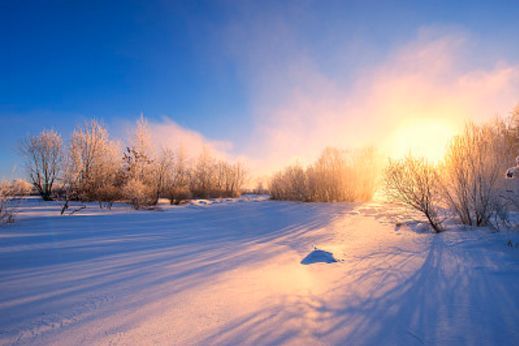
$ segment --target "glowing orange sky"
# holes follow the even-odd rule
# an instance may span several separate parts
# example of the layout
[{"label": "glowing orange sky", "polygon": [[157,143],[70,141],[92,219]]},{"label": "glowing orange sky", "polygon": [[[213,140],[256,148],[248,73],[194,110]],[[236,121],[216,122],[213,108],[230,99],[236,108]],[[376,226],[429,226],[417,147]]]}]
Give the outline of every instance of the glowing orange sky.
[{"label": "glowing orange sky", "polygon": [[[325,146],[352,148],[369,145],[377,147],[382,153],[394,157],[399,157],[410,152],[424,156],[434,161],[440,158],[449,140],[468,120],[479,121],[493,117],[497,114],[507,115],[519,101],[519,66],[498,60],[488,66],[468,65],[466,58],[472,54],[470,36],[460,32],[425,28],[418,33],[416,39],[397,48],[382,62],[362,72],[351,85],[343,85],[324,73],[305,56],[294,56],[293,68],[289,71],[271,69],[273,81],[286,85],[286,92],[280,100],[260,83],[255,84],[253,95],[257,95],[257,102],[253,102],[256,119],[248,144],[238,148],[227,142],[212,143],[201,139],[199,148],[205,143],[216,151],[232,157],[229,152],[238,152],[235,156],[247,161],[257,175],[266,174],[289,163],[297,161],[304,164],[313,161]],[[269,76],[261,75],[262,80]]]}]

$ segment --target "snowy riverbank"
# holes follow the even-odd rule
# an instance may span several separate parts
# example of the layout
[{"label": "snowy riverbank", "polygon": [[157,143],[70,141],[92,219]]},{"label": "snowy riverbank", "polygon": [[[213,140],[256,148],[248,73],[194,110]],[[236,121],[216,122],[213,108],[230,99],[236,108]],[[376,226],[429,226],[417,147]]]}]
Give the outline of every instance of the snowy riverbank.
[{"label": "snowy riverbank", "polygon": [[[113,211],[100,211],[93,205],[72,216],[58,216],[59,204],[22,201],[17,223],[0,227],[0,344],[298,344],[436,344],[449,345],[472,344],[515,344],[519,339],[519,249],[507,245],[508,240],[519,244],[519,232],[494,233],[485,229],[466,231],[454,229],[438,235],[425,232],[418,226],[394,226],[397,213],[380,204],[357,205],[278,202],[251,198],[240,201],[198,202],[184,206],[165,207],[160,211],[133,211],[123,205],[115,206]],[[300,264],[315,246],[332,253],[339,262]]]}]

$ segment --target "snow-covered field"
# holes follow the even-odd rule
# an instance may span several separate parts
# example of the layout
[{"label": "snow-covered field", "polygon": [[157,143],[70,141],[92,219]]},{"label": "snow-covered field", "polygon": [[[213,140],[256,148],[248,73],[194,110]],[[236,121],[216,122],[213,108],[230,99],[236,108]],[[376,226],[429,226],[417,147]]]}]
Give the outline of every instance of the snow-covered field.
[{"label": "snow-covered field", "polygon": [[[132,211],[121,204],[112,211],[100,211],[94,204],[71,216],[59,216],[59,205],[32,200],[23,200],[16,223],[0,227],[0,344],[121,344],[228,345],[303,344],[378,345],[383,344],[496,345],[519,344],[519,247],[511,247],[506,243],[519,244],[519,232],[494,233],[484,229],[464,231],[454,229],[438,235],[431,234],[418,224],[397,224],[403,213],[384,204],[322,204],[267,201],[261,198],[246,198],[238,200],[197,201],[185,206],[164,206],[161,211]],[[315,247],[322,251],[311,254]]]}]

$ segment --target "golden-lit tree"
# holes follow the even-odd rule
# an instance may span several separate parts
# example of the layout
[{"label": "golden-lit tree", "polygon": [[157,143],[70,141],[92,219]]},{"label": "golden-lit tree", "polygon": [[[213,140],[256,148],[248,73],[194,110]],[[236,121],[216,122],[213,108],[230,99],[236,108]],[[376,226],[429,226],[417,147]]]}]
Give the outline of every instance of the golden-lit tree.
[{"label": "golden-lit tree", "polygon": [[324,150],[318,160],[312,165],[305,169],[299,165],[290,166],[273,176],[270,183],[270,190],[274,199],[306,201],[336,202],[343,201],[365,201],[371,199],[376,189],[376,167],[375,160],[376,154],[373,149],[368,149],[353,151],[346,151],[329,147]]},{"label": "golden-lit tree", "polygon": [[71,197],[86,201],[115,199],[118,196],[109,197],[109,192],[115,193],[116,189],[112,189],[112,186],[117,185],[116,180],[121,169],[120,149],[117,143],[109,139],[108,131],[96,120],[85,122],[83,126],[78,128],[73,132],[66,161],[64,181]]},{"label": "golden-lit tree", "polygon": [[187,199],[191,198],[192,196],[190,188],[191,172],[188,159],[182,146],[180,146],[173,157],[173,165],[168,184],[167,184],[165,193],[171,204],[178,204]]},{"label": "golden-lit tree", "polygon": [[438,233],[444,230],[441,218],[439,214],[441,199],[441,185],[437,170],[434,166],[422,158],[417,158],[409,155],[405,158],[397,161],[390,161],[385,172],[385,191],[390,200],[402,203],[404,205],[423,214],[435,232]]},{"label": "golden-lit tree", "polygon": [[467,124],[463,133],[452,140],[447,152],[442,170],[443,176],[444,194],[451,207],[456,213],[464,224],[476,226],[485,226],[489,224],[492,216],[501,215],[506,211],[502,195],[504,180],[504,173],[508,164],[512,150],[511,143],[507,142],[501,121],[497,121],[483,125]]},{"label": "golden-lit tree", "polygon": [[130,142],[130,146],[127,147],[123,157],[124,184],[122,189],[124,198],[130,202],[135,209],[152,206],[156,204],[158,200],[157,195],[156,172],[155,162],[156,157],[153,151],[153,145],[151,139],[151,133],[148,123],[142,115],[137,122]]},{"label": "golden-lit tree", "polygon": [[4,181],[0,181],[0,224],[5,223],[10,223],[14,222],[15,208],[13,204],[13,199],[17,193],[16,186],[15,182]]}]

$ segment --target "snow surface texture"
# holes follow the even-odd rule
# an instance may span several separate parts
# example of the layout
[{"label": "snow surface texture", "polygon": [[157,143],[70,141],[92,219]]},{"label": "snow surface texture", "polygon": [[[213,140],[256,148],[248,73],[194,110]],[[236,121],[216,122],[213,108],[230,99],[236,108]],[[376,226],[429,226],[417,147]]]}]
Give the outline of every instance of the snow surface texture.
[{"label": "snow surface texture", "polygon": [[[0,227],[0,344],[61,344],[65,345],[118,344],[232,345],[303,344],[377,345],[381,344],[506,345],[519,343],[519,250],[519,233],[494,233],[484,229],[469,231],[452,230],[436,235],[427,232],[421,223],[407,222],[401,211],[376,203],[361,205],[278,202],[250,199],[161,207],[162,211],[133,211],[123,205],[115,205],[113,211],[101,211],[94,204],[71,216],[59,216],[59,204],[34,200],[24,201],[16,223]],[[301,261],[315,245],[339,257],[341,262],[300,265]]]}]

